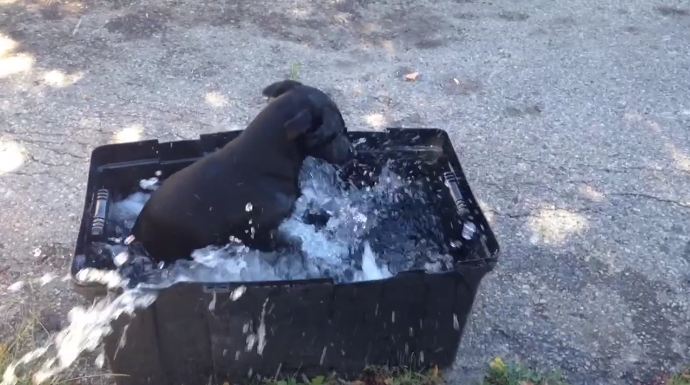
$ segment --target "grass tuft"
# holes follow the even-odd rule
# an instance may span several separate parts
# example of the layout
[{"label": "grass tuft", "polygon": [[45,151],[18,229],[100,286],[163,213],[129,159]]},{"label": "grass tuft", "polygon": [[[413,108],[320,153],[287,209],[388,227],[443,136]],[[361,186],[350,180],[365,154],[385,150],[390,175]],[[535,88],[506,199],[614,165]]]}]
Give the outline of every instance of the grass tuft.
[{"label": "grass tuft", "polygon": [[520,363],[510,363],[506,364],[500,357],[496,357],[490,364],[482,385],[568,385],[559,372],[538,372]]},{"label": "grass tuft", "polygon": [[[25,354],[39,347],[41,344],[50,334],[40,321],[38,315],[31,313],[25,317],[21,324],[15,329],[11,337],[4,341],[0,341],[0,382],[5,372],[12,363],[19,359]],[[34,385],[29,373],[22,373],[22,369],[18,369],[17,372],[18,379],[16,385]],[[75,383],[70,380],[65,380],[57,376],[43,383],[43,385],[72,385]]]},{"label": "grass tuft", "polygon": [[[32,315],[25,318],[22,324],[16,328],[13,336],[7,341],[0,342],[0,380],[12,362],[20,358],[22,354],[37,347],[37,330],[41,327],[37,316]],[[30,379],[22,378],[17,385],[31,385]]]},{"label": "grass tuft", "polygon": [[404,368],[395,368],[371,367],[364,370],[360,378],[354,381],[345,381],[334,375],[328,376],[317,376],[310,379],[306,377],[299,379],[294,377],[278,380],[265,381],[262,385],[341,385],[345,384],[352,385],[443,385],[444,381],[437,368],[424,372],[415,371]]},{"label": "grass tuft", "polygon": [[298,81],[300,80],[300,76],[301,64],[299,63],[293,63],[290,68],[289,79],[291,80]]},{"label": "grass tuft", "polygon": [[684,370],[677,374],[672,376],[667,382],[666,384],[669,385],[690,385],[690,366]]}]

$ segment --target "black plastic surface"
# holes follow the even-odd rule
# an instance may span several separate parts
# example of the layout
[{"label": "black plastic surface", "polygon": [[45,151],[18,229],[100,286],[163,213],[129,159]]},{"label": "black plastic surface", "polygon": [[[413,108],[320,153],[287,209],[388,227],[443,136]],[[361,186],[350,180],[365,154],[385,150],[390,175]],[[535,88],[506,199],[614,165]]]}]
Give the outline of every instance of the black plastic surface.
[{"label": "black plastic surface", "polygon": [[[115,333],[108,338],[106,351],[113,372],[128,375],[115,377],[117,384],[181,384],[236,383],[252,376],[269,377],[292,373],[321,374],[335,369],[341,376],[355,376],[367,365],[449,366],[452,362],[478,287],[483,276],[494,267],[498,254],[498,244],[471,191],[447,134],[437,129],[390,129],[385,132],[350,132],[351,141],[356,143],[360,161],[373,169],[380,168],[383,158],[422,160],[433,165],[435,174],[442,178],[437,193],[440,199],[431,206],[443,220],[445,236],[455,260],[454,271],[432,274],[421,271],[405,272],[384,280],[343,284],[335,284],[329,279],[298,281],[209,284],[201,283],[181,283],[163,291],[152,306],[139,312],[126,329],[124,319],[115,323]],[[134,192],[140,179],[149,178],[159,169],[164,178],[204,155],[221,147],[240,133],[236,131],[201,136],[199,140],[162,143],[151,141],[102,146],[93,150],[83,217],[72,266],[72,275],[85,267],[115,268],[101,246],[111,230],[106,227],[97,232],[109,204]],[[257,340],[249,350],[248,341],[264,327],[266,344],[260,349]],[[462,226],[469,221],[476,225],[470,239],[462,239]],[[231,298],[231,293],[242,285],[247,289],[236,301]],[[122,333],[127,333],[125,341],[135,341],[118,348]],[[79,289],[88,289],[83,283],[75,282]]]}]

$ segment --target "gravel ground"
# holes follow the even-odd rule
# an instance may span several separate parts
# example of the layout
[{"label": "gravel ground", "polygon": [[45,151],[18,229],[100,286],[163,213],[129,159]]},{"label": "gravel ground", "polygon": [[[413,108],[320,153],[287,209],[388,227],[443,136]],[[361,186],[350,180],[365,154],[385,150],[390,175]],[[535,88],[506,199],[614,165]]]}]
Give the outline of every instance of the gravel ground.
[{"label": "gravel ground", "polygon": [[[64,323],[66,309],[81,302],[60,278],[66,273],[82,208],[89,154],[94,147],[110,142],[154,138],[165,140],[194,138],[203,133],[242,128],[263,105],[260,89],[272,81],[293,75],[334,95],[351,130],[378,130],[386,126],[439,127],[449,131],[474,189],[489,216],[504,251],[499,266],[484,282],[450,380],[458,383],[479,378],[488,360],[497,355],[520,359],[539,367],[561,369],[574,384],[641,384],[690,362],[690,31],[690,5],[685,1],[551,1],[349,0],[314,2],[296,0],[251,2],[172,0],[130,1],[0,0],[0,319],[0,336],[8,336],[23,317],[35,313],[49,331]],[[403,75],[416,70],[421,74],[416,82],[404,82]],[[58,277],[41,287],[45,273]]]}]

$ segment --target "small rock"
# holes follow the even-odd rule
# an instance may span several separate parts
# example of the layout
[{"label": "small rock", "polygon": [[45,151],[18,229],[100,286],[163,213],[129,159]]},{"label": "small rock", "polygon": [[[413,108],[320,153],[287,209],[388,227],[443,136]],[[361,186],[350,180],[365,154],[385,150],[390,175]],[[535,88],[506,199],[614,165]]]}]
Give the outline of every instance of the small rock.
[{"label": "small rock", "polygon": [[419,79],[420,75],[420,73],[415,71],[416,72],[412,72],[405,75],[404,78],[407,81],[416,81]]},{"label": "small rock", "polygon": [[7,290],[11,292],[16,292],[20,290],[24,287],[24,282],[22,281],[17,281],[7,287]]}]

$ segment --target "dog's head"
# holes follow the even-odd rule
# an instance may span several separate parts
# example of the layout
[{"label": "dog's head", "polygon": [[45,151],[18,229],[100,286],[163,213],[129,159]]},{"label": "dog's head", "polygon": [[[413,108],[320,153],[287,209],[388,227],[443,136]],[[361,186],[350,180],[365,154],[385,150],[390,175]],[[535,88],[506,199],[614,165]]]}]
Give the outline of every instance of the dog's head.
[{"label": "dog's head", "polygon": [[323,92],[315,88],[303,85],[291,79],[271,84],[263,90],[263,95],[270,98],[287,97],[293,93],[300,98],[306,98],[309,105],[295,113],[297,114],[285,123],[286,132],[291,140],[299,140],[303,144],[306,154],[337,164],[343,164],[352,159],[353,155],[353,148],[346,134],[347,130],[341,114],[335,103]]}]

